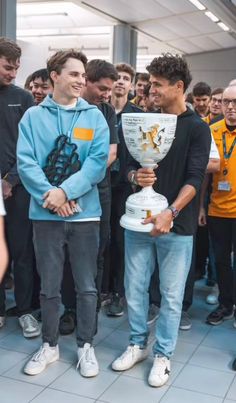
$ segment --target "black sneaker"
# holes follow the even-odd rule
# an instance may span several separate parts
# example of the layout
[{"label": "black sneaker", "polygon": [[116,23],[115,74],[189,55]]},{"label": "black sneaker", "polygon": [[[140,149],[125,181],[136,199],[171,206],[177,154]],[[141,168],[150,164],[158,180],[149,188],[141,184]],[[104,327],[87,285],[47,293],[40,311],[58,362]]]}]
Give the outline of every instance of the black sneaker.
[{"label": "black sneaker", "polygon": [[227,320],[233,318],[234,314],[234,312],[233,308],[230,309],[223,306],[224,305],[219,305],[214,311],[209,314],[206,320],[207,323],[213,325],[217,325],[221,324],[224,320]]},{"label": "black sneaker", "polygon": [[61,335],[67,335],[71,334],[75,330],[76,324],[76,312],[70,309],[66,309],[63,315],[61,316],[59,324],[59,331]]},{"label": "black sneaker", "polygon": [[111,301],[111,297],[110,293],[101,293],[100,299],[101,305],[102,307],[108,305]]},{"label": "black sneaker", "polygon": [[6,310],[6,316],[12,317],[17,316],[18,316],[18,310],[16,306],[14,306]]},{"label": "black sneaker", "polygon": [[124,314],[123,303],[123,298],[118,295],[120,294],[114,294],[109,305],[107,305],[107,312],[106,312],[108,316],[120,317],[121,316]]}]

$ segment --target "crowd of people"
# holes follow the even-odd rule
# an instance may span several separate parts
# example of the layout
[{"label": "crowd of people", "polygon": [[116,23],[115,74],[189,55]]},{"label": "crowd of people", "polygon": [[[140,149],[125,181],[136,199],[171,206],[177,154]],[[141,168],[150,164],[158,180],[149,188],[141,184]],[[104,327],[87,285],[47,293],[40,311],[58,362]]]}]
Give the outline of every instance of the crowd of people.
[{"label": "crowd of people", "polygon": [[[88,62],[86,55],[74,49],[57,52],[48,59],[44,67],[34,72],[27,78],[24,90],[13,83],[20,65],[21,49],[14,41],[1,37],[0,42],[0,109],[1,129],[0,166],[2,182],[0,198],[0,329],[7,325],[7,316],[17,316],[25,339],[42,335],[42,345],[23,368],[26,375],[38,375],[59,358],[58,337],[76,331],[78,368],[83,377],[94,377],[100,372],[93,345],[93,338],[98,331],[98,313],[102,306],[108,317],[121,317],[127,305],[130,336],[128,348],[111,364],[113,371],[125,371],[146,358],[150,324],[155,322],[155,341],[153,347],[153,363],[148,379],[149,386],[159,387],[167,383],[171,370],[170,359],[174,353],[179,330],[189,330],[192,325],[188,311],[192,304],[194,281],[204,276],[212,291],[205,302],[218,305],[206,318],[207,325],[219,325],[225,320],[235,317],[236,282],[235,278],[236,216],[236,80],[231,81],[226,88],[211,89],[205,81],[195,84],[191,93],[187,93],[192,77],[186,61],[182,56],[167,53],[152,60],[145,73],[136,73],[132,66],[126,63],[112,64],[99,58]],[[126,145],[122,128],[122,113],[171,113],[177,115],[175,138],[169,152],[156,169],[143,168],[131,156]],[[125,230],[120,225],[120,218],[124,214],[127,197],[141,188],[151,186],[167,198],[169,205],[165,210],[144,220],[143,224],[154,224],[151,233]],[[10,280],[14,281],[15,306],[6,311],[5,292]],[[61,302],[65,312],[60,316]],[[236,371],[236,358],[232,366]]]}]

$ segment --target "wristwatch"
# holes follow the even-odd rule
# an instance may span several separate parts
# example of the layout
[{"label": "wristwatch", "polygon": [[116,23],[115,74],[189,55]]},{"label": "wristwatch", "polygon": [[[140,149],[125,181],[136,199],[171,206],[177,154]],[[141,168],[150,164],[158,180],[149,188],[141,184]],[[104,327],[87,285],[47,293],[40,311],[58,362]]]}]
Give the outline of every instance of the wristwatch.
[{"label": "wristwatch", "polygon": [[172,218],[175,219],[179,214],[179,210],[177,209],[172,205],[171,205],[166,208],[170,210],[171,210],[172,214]]},{"label": "wristwatch", "polygon": [[131,184],[135,185],[139,185],[138,184],[135,178],[136,171],[134,170],[130,172],[130,177],[129,182],[130,180]]}]

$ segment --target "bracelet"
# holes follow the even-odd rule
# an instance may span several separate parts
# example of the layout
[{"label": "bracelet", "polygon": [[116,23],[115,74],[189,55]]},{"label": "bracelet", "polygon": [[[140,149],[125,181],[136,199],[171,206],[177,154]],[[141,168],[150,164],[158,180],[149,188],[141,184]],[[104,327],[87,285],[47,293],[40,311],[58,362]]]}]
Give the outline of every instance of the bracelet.
[{"label": "bracelet", "polygon": [[175,219],[179,214],[179,210],[177,209],[172,205],[168,206],[167,209],[169,209],[172,213],[172,218]]}]

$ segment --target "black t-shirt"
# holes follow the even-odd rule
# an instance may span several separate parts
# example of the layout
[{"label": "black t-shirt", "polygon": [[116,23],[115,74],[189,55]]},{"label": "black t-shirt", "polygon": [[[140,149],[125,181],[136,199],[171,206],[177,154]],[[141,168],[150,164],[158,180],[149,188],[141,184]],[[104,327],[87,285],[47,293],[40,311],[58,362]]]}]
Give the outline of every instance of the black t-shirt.
[{"label": "black t-shirt", "polygon": [[111,183],[112,187],[126,185],[130,186],[129,181],[128,183],[126,174],[127,166],[127,162],[130,154],[126,146],[122,128],[122,124],[121,117],[123,113],[143,113],[145,112],[134,104],[128,101],[121,112],[117,114],[118,132],[119,139],[119,143],[117,149],[117,160],[112,164],[111,171]]},{"label": "black t-shirt", "polygon": [[[98,105],[98,109],[102,112],[107,122],[109,128],[110,136],[110,144],[117,144],[119,143],[117,127],[117,119],[116,114],[114,109],[110,104],[103,102]],[[107,195],[107,191],[109,191],[110,187],[110,168],[107,168],[105,177],[104,178],[98,185],[98,189],[99,191],[100,197],[104,194],[105,199]]]},{"label": "black t-shirt", "polygon": [[[193,186],[198,193],[190,203],[181,211],[179,215],[174,221],[173,231],[182,235],[191,235],[195,233],[197,227],[197,223],[199,206],[199,198],[198,196],[205,173],[206,167],[208,162],[211,142],[211,138],[209,126],[191,110],[187,108],[187,111],[178,116],[175,138],[169,151],[165,158],[158,163],[158,167],[155,171],[157,180],[153,186],[154,190],[167,198],[169,205],[171,205],[177,197],[181,188],[188,184]],[[136,169],[141,166],[131,157],[129,161],[127,172],[133,169]]]},{"label": "black t-shirt", "polygon": [[[8,173],[8,179],[13,185],[20,182],[16,169],[16,146],[18,138],[18,124],[27,109],[34,105],[33,97],[30,93],[14,85],[10,85],[8,86],[0,87],[0,123],[1,121],[0,130],[0,171],[3,178]],[[12,170],[12,174],[8,172]]]}]

